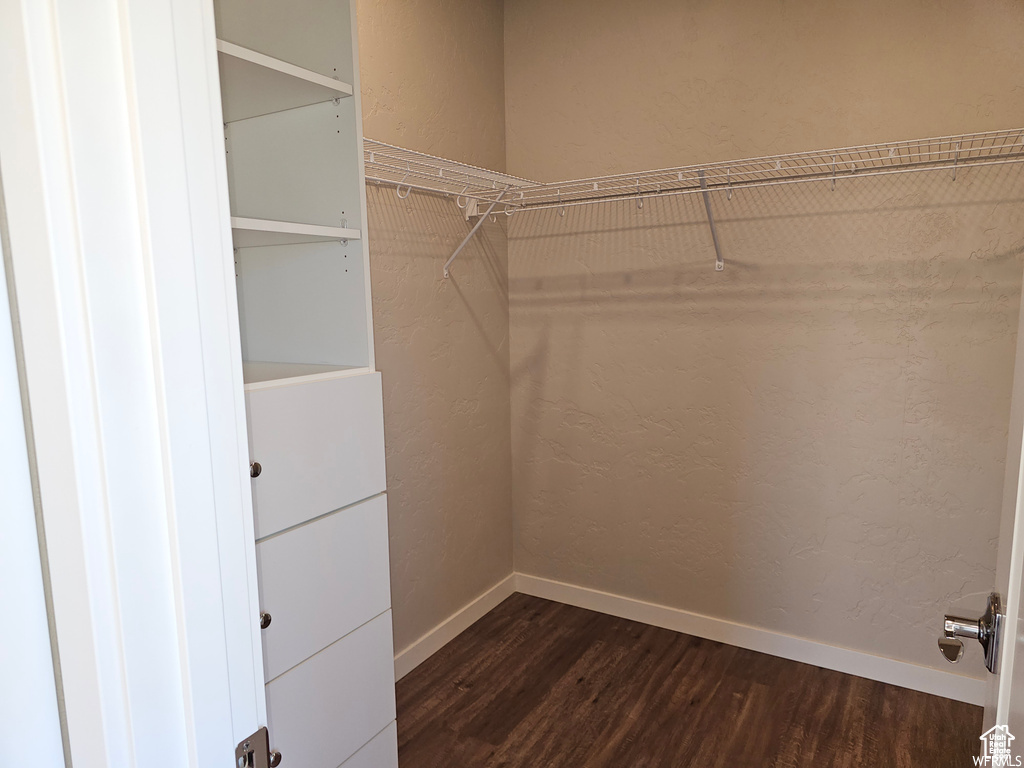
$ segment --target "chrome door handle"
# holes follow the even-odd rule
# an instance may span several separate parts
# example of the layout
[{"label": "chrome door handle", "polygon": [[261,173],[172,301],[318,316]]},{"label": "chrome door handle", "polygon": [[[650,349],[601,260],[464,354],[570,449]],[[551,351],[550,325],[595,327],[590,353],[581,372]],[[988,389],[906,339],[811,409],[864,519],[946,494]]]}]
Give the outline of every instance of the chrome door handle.
[{"label": "chrome door handle", "polygon": [[983,633],[981,625],[981,620],[975,620],[948,615],[944,616],[944,638],[949,639],[963,637],[976,639],[980,639]]},{"label": "chrome door handle", "polygon": [[990,672],[997,673],[1001,640],[1003,612],[1000,597],[996,592],[989,595],[987,609],[979,620],[949,615],[944,616],[943,636],[938,641],[940,652],[951,663],[956,663],[963,657],[964,647],[961,638],[972,638],[978,640],[983,648],[986,666]]}]

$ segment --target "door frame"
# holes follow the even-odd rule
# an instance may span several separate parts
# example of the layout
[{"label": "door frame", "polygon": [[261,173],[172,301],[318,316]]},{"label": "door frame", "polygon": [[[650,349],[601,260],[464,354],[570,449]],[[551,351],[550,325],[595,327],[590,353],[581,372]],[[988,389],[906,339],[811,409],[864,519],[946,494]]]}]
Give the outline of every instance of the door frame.
[{"label": "door frame", "polygon": [[266,722],[247,441],[212,3],[203,0],[0,0],[0,100],[7,108],[0,124],[0,165],[7,193],[11,275],[18,306],[17,324],[31,424],[31,437],[53,609],[49,617],[59,660],[64,735],[75,767],[142,764],[221,765],[232,759],[235,744]]},{"label": "door frame", "polygon": [[[1017,661],[1017,640],[1020,615],[1021,592],[1024,587],[1024,289],[1022,289],[1018,324],[1009,420],[1002,511],[998,543],[994,590],[1000,593],[1004,608],[1003,638],[997,675],[989,675],[984,710],[983,733],[996,725],[1009,725],[1014,706],[1011,700],[1013,673]],[[1021,709],[1021,703],[1016,703],[1016,709]],[[1019,698],[1024,692],[1017,692]]]},{"label": "door frame", "polygon": [[5,759],[14,765],[32,765],[41,768],[58,768],[65,765],[65,759],[41,561],[41,554],[17,359],[4,255],[7,251],[2,178],[0,178],[0,464],[2,468],[4,512],[0,516],[0,541],[4,542],[4,555],[0,559],[0,605],[4,606],[5,622],[18,630],[0,635],[0,678],[5,681],[0,693],[0,741],[4,746]]}]

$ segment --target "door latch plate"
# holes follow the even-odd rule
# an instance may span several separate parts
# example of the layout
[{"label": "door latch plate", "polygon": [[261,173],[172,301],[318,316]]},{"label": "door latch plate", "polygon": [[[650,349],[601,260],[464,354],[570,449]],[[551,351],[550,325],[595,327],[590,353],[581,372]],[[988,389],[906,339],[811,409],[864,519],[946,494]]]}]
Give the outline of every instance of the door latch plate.
[{"label": "door latch plate", "polygon": [[269,749],[269,733],[266,727],[261,728],[238,744],[235,755],[237,768],[277,768],[281,762],[281,754]]}]

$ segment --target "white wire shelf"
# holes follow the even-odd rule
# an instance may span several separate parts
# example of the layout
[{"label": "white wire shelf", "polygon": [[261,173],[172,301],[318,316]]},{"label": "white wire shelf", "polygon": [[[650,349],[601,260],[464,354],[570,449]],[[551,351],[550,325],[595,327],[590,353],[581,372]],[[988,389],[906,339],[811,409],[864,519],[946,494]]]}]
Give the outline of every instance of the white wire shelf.
[{"label": "white wire shelf", "polygon": [[[516,197],[509,191],[527,187],[536,186],[536,182],[402,148],[370,139],[364,139],[365,181],[380,184],[395,185],[400,197],[406,197],[411,189],[453,196],[459,199],[493,202],[505,191],[505,197]],[[460,209],[466,205],[460,202]]]},{"label": "white wire shelf", "polygon": [[394,185],[399,197],[407,197],[412,189],[455,196],[456,204],[470,215],[481,213],[480,203],[488,204],[483,214],[443,267],[444,278],[449,277],[449,267],[491,212],[507,213],[556,208],[564,215],[566,208],[618,200],[634,200],[640,208],[648,198],[701,193],[716,253],[715,269],[721,271],[724,264],[709,193],[726,192],[729,197],[738,189],[819,181],[834,185],[846,179],[948,169],[953,180],[962,168],[1024,162],[1024,128],[787,154],[619,174],[549,183],[536,182],[365,139],[366,181]]},{"label": "white wire shelf", "polygon": [[515,202],[523,209],[561,208],[616,199],[635,199],[641,204],[644,198],[754,187],[820,181],[834,184],[844,179],[931,170],[949,169],[952,174],[964,167],[1024,162],[1024,128],[1002,131],[988,132],[797,153],[645,171],[534,185],[520,190]]}]

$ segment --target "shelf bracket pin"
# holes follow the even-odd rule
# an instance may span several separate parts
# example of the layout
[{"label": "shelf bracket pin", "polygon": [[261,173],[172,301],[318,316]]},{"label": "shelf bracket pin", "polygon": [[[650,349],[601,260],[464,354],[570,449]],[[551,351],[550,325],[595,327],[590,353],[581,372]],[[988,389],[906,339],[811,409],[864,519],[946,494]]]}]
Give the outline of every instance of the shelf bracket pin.
[{"label": "shelf bracket pin", "polygon": [[836,156],[833,156],[832,161],[832,170],[831,189],[834,193],[836,186]]},{"label": "shelf bracket pin", "polygon": [[957,169],[960,151],[961,149],[961,142],[957,142],[955,149],[955,153],[952,174],[952,181],[955,181],[957,176]]},{"label": "shelf bracket pin", "polygon": [[727,200],[731,201],[733,194],[733,190],[731,186],[731,168],[727,168],[727,187],[728,185]]}]

